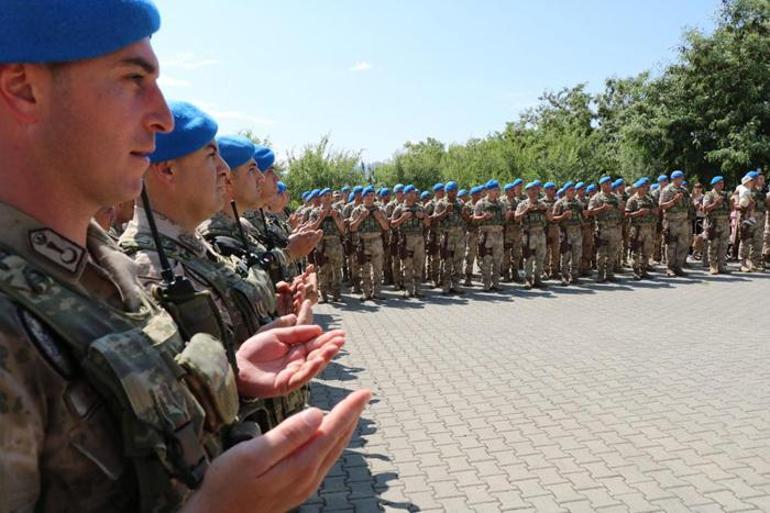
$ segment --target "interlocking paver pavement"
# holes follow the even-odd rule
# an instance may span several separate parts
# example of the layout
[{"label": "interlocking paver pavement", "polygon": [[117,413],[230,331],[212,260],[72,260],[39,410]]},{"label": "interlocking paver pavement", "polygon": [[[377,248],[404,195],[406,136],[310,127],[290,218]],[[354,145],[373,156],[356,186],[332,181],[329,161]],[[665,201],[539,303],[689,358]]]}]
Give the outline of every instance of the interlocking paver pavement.
[{"label": "interlocking paver pavement", "polygon": [[376,393],[350,446],[302,512],[448,511],[587,512],[770,512],[770,330],[767,314],[770,303],[770,274],[711,277],[695,271],[692,278],[636,283],[626,279],[615,285],[585,285],[528,292],[508,286],[501,295],[472,291],[461,297],[446,297],[432,293],[424,302],[402,300],[393,292],[377,305],[348,298],[348,305],[321,305],[316,309],[318,322],[348,330],[347,349],[312,386],[313,404],[326,409],[354,389],[369,387]]}]

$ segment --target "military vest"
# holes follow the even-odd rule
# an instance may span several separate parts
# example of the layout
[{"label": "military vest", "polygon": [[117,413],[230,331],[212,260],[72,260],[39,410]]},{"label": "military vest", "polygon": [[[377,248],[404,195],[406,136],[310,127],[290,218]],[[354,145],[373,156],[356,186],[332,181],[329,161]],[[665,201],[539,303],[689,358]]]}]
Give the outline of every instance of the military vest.
[{"label": "military vest", "polygon": [[[512,200],[506,197],[501,200],[504,207],[504,214],[511,212],[515,213],[518,206],[519,202],[516,198],[512,199]],[[505,224],[508,229],[516,228],[520,225],[516,221],[514,215],[509,219],[505,220]]]},{"label": "military vest", "polygon": [[620,222],[622,218],[622,214],[619,210],[619,200],[617,196],[613,194],[604,194],[603,192],[599,192],[592,200],[592,202],[600,204],[594,206],[600,206],[603,204],[610,204],[613,208],[609,210],[593,214],[598,226],[605,225],[616,224]]},{"label": "military vest", "polygon": [[469,233],[478,233],[478,224],[471,218],[474,214],[475,205],[469,201],[463,205],[463,209],[471,219],[465,222],[466,231]]},{"label": "military vest", "polygon": [[495,203],[485,198],[476,203],[476,212],[483,214],[492,214],[493,218],[478,222],[479,226],[502,226],[504,223],[504,207],[498,199]]},{"label": "military vest", "polygon": [[[657,208],[653,198],[648,194],[646,194],[641,197],[635,195],[630,197],[627,202],[627,206],[631,205],[634,209],[628,211],[633,212],[645,209],[652,211],[652,209]],[[634,217],[630,218],[630,223],[633,225],[645,225],[656,224],[659,217],[651,212],[643,216]]]},{"label": "military vest", "polygon": [[673,184],[671,184],[665,189],[671,193],[671,195],[667,201],[669,201],[678,193],[682,193],[683,196],[681,200],[667,210],[666,213],[668,214],[689,213],[691,203],[689,200],[690,196],[688,191],[682,187],[677,187]]},{"label": "military vest", "polygon": [[352,215],[354,217],[360,214],[357,213],[365,210],[369,210],[369,216],[364,219],[358,227],[358,233],[378,233],[383,231],[374,214],[379,208],[375,206],[367,207],[362,204],[361,206],[357,207]]},{"label": "military vest", "polygon": [[704,205],[708,204],[709,205],[715,202],[717,197],[722,197],[722,201],[719,206],[706,213],[706,218],[715,220],[720,219],[725,220],[729,218],[730,212],[730,203],[729,198],[726,193],[714,190],[707,192],[704,198]]},{"label": "military vest", "polygon": [[[161,240],[167,256],[179,262],[187,272],[201,280],[221,298],[234,321],[233,332],[236,348],[255,333],[263,325],[270,322],[270,317],[262,316],[255,306],[260,303],[260,290],[254,283],[256,279],[251,269],[247,272],[238,273],[225,263],[223,259],[207,251],[207,258],[202,258],[169,237],[161,234]],[[140,250],[156,252],[156,247],[151,235],[144,233],[138,233],[130,237],[124,236],[120,245],[130,257]]]},{"label": "military vest", "polygon": [[[342,235],[339,230],[335,221],[331,215],[325,217],[322,221],[320,225],[320,229],[324,232],[324,236]],[[321,215],[322,209],[316,209],[311,215],[311,219],[318,219]]]},{"label": "military vest", "polygon": [[412,212],[412,217],[398,226],[399,233],[412,235],[417,234],[422,234],[424,226],[423,219],[417,219],[416,214],[424,211],[423,207],[416,203],[411,206],[405,204],[397,207],[394,213],[396,218],[400,217],[405,212]]},{"label": "military vest", "polygon": [[755,213],[760,214],[764,214],[766,210],[766,206],[765,201],[766,201],[766,197],[762,190],[756,188],[752,189],[752,198],[755,202],[754,209]]},{"label": "military vest", "polygon": [[[221,429],[235,421],[239,404],[234,375],[221,342],[205,334],[197,335],[186,345],[170,316],[140,291],[142,307],[136,312],[122,311],[86,296],[55,279],[3,246],[0,250],[0,291],[54,333],[77,365],[77,370],[102,397],[121,429],[122,453],[132,464],[138,488],[139,510],[143,512],[176,511],[191,491],[200,485],[210,461],[222,451]],[[187,386],[188,379],[198,384],[194,389]]]},{"label": "military vest", "polygon": [[[462,217],[462,210],[463,206],[460,201],[456,200],[453,204],[453,211],[445,216],[439,223],[439,229],[442,231],[446,231],[452,229],[460,229],[464,227],[465,223],[464,219]],[[437,210],[446,211],[450,202],[448,198],[444,198],[437,204]]]},{"label": "military vest", "polygon": [[560,206],[562,214],[567,211],[572,211],[572,216],[568,219],[561,221],[560,224],[564,226],[577,226],[582,224],[583,214],[583,207],[581,202],[577,199],[569,200],[565,197],[555,203]]}]

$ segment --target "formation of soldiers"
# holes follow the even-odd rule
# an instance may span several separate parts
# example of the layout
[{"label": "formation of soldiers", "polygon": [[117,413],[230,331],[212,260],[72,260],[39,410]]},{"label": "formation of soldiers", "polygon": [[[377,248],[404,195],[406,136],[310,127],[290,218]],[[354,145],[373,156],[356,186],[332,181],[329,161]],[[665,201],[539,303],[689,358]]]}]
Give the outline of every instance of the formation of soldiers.
[{"label": "formation of soldiers", "polygon": [[728,192],[723,176],[714,177],[706,194],[699,183],[689,189],[682,170],[651,180],[643,176],[628,187],[623,179],[601,178],[597,184],[567,181],[560,188],[553,182],[515,180],[502,186],[495,179],[466,191],[453,181],[433,185],[432,192],[418,190],[412,185],[397,184],[391,189],[366,186],[318,189],[302,193],[302,206],[289,218],[292,226],[323,230],[323,237],[309,258],[319,270],[321,301],[340,301],[343,284],[347,282],[363,301],[380,299],[381,285],[391,285],[406,298],[420,297],[423,283],[442,290],[444,294],[463,294],[463,288],[472,286],[478,267],[482,289],[497,292],[501,280],[523,283],[524,288],[545,287],[545,280],[556,280],[567,286],[595,273],[596,283],[611,282],[628,266],[635,280],[649,279],[656,264],[664,264],[666,277],[684,276],[691,252],[712,275],[729,272],[727,263],[731,248],[738,252],[741,272],[764,271],[770,257],[770,200],[761,171],[748,171],[734,191]]}]

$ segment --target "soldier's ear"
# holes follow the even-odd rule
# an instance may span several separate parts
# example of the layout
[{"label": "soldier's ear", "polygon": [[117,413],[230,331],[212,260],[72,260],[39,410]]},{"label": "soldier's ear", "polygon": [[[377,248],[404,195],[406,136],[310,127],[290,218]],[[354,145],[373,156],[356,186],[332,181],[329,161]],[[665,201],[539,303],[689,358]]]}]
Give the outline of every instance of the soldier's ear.
[{"label": "soldier's ear", "polygon": [[23,124],[31,124],[39,119],[41,104],[41,99],[46,88],[51,89],[54,79],[51,71],[42,65],[28,64],[0,64],[0,101],[16,120]]}]

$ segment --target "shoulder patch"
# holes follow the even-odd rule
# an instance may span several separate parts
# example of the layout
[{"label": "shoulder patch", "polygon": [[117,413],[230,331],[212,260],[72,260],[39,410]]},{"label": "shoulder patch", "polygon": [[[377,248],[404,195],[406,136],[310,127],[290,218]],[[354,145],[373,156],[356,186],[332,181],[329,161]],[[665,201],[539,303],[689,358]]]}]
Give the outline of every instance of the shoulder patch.
[{"label": "shoulder patch", "polygon": [[62,268],[73,274],[76,273],[86,253],[84,248],[48,228],[30,231],[28,235],[31,249]]},{"label": "shoulder patch", "polygon": [[72,379],[75,373],[75,365],[71,357],[66,350],[63,344],[53,332],[33,315],[25,309],[19,308],[18,312],[22,324],[28,336],[48,363],[61,375],[67,379]]}]

